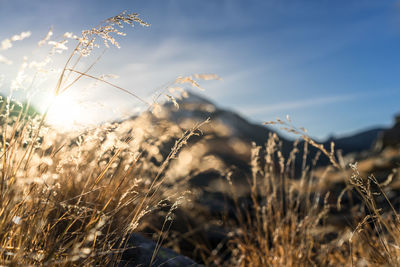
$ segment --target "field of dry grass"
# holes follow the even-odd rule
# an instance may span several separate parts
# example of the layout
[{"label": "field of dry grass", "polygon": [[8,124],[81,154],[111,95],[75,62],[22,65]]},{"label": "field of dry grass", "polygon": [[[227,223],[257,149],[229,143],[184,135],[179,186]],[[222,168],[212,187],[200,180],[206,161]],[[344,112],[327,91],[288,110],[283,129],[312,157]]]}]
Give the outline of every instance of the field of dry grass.
[{"label": "field of dry grass", "polygon": [[[46,123],[47,112],[40,114],[33,111],[13,98],[12,87],[9,96],[2,98],[0,136],[1,145],[0,216],[0,264],[12,266],[38,265],[57,266],[98,266],[133,264],[155,265],[162,245],[208,266],[397,266],[400,262],[400,223],[394,194],[399,177],[397,173],[399,149],[393,146],[371,157],[349,165],[335,152],[334,145],[327,149],[313,141],[304,131],[293,126],[289,119],[269,122],[269,126],[277,125],[299,136],[305,143],[293,142],[290,153],[283,153],[283,142],[272,130],[261,145],[231,137],[231,133],[223,122],[215,120],[197,120],[189,117],[179,123],[165,117],[165,108],[178,109],[187,94],[184,86],[199,88],[198,80],[217,79],[216,75],[196,75],[179,78],[161,94],[168,97],[172,106],[147,102],[135,94],[90,73],[94,63],[82,66],[81,61],[89,57],[98,44],[119,46],[114,36],[123,34],[118,27],[124,24],[148,26],[136,14],[122,13],[77,37],[67,33],[62,40],[52,41],[50,33],[42,41],[51,45],[51,50],[41,63],[24,62],[33,73],[42,72],[49,61],[69,40],[77,44],[64,63],[53,90],[53,98],[60,97],[83,78],[93,79],[130,95],[147,106],[147,111],[128,120],[105,124],[79,132],[61,132]],[[154,240],[156,245],[148,262],[139,262],[132,255],[132,237],[136,233]],[[381,168],[383,178],[375,178],[373,168],[368,168],[368,160],[376,162],[390,157],[392,163]],[[24,38],[22,33],[2,42],[2,50],[8,49],[10,43]],[[325,156],[331,162],[328,167],[319,167],[318,159]],[[200,184],[211,176],[215,175],[214,183]],[[308,152],[313,149],[317,151],[311,159]]]}]

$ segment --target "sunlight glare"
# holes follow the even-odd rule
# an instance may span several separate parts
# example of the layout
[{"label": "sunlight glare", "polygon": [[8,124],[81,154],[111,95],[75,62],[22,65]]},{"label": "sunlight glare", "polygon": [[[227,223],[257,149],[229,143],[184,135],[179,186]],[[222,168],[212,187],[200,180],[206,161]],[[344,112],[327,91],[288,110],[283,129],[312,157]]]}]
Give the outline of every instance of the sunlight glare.
[{"label": "sunlight glare", "polygon": [[81,127],[89,121],[88,113],[84,106],[71,96],[64,94],[58,96],[54,98],[50,107],[47,114],[46,121],[51,125],[61,130],[73,130]]}]

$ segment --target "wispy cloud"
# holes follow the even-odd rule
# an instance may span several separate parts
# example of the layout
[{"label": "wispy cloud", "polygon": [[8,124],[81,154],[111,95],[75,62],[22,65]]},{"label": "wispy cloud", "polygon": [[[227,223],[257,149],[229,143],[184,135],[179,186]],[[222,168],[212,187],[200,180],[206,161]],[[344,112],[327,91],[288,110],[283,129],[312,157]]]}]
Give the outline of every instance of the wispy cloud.
[{"label": "wispy cloud", "polygon": [[323,105],[336,103],[340,102],[349,101],[357,97],[355,94],[350,94],[348,95],[340,95],[332,96],[316,97],[292,101],[288,101],[272,104],[264,104],[263,106],[241,107],[239,110],[248,115],[255,115],[269,113],[278,111],[282,111],[308,108],[312,108],[317,107]]}]

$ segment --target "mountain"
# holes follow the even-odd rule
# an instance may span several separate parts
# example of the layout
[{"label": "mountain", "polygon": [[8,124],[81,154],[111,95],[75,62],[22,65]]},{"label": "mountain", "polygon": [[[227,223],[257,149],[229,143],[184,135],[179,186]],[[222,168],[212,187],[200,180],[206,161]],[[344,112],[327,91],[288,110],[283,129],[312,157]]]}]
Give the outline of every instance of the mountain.
[{"label": "mountain", "polygon": [[[212,126],[214,130],[214,135],[223,132],[222,136],[228,139],[238,139],[247,143],[255,142],[258,145],[264,145],[268,138],[269,134],[276,133],[282,142],[282,152],[284,156],[288,156],[293,147],[293,141],[287,139],[279,135],[275,130],[263,125],[252,123],[233,111],[220,108],[210,101],[193,93],[189,93],[187,98],[183,98],[178,101],[179,109],[176,108],[172,102],[164,103],[163,118],[174,122],[186,129],[194,125],[195,122],[200,122],[210,118]],[[331,137],[321,143],[329,150],[331,142],[334,142],[336,151],[341,151],[342,155],[352,154],[370,150],[378,142],[378,138],[385,128],[375,128],[360,132],[344,137]],[[318,164],[323,165],[329,164],[328,158],[321,158]],[[312,147],[309,150],[311,159],[318,150]],[[303,151],[304,142],[300,142],[298,146],[301,154]]]},{"label": "mountain", "polygon": [[356,133],[345,137],[337,138],[330,138],[323,142],[324,146],[329,147],[330,143],[334,141],[336,149],[340,149],[344,155],[351,153],[357,153],[368,150],[372,149],[376,142],[377,142],[378,138],[383,131],[387,129],[383,128],[374,128],[368,130]]},{"label": "mountain", "polygon": [[393,127],[382,132],[376,142],[374,147],[376,151],[380,151],[386,148],[387,147],[391,147],[400,145],[400,114],[398,114],[395,118],[394,124]]},{"label": "mountain", "polygon": [[[193,93],[189,93],[187,98],[183,98],[178,101],[179,109],[175,108],[172,103],[168,102],[164,105],[168,114],[166,118],[180,124],[184,121],[190,119],[198,122],[203,121],[209,118],[213,121],[221,125],[225,126],[230,136],[246,140],[247,141],[254,141],[256,144],[261,145],[265,143],[268,136],[273,131],[269,128],[258,124],[254,124],[232,111],[219,108],[210,101]],[[284,137],[279,138],[284,142],[289,143]]]}]

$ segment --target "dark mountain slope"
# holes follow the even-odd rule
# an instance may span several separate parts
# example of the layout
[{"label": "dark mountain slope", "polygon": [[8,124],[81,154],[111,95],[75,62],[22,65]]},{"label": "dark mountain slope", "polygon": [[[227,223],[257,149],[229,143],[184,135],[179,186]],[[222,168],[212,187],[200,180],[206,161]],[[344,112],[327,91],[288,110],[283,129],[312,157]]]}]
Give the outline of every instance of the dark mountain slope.
[{"label": "dark mountain slope", "polygon": [[[264,145],[269,135],[275,130],[260,124],[255,124],[250,122],[233,111],[219,108],[209,100],[194,94],[190,93],[188,98],[184,98],[178,102],[180,107],[176,109],[173,104],[168,102],[164,106],[164,118],[183,126],[193,125],[193,122],[201,122],[211,117],[212,126],[214,134],[224,127],[225,131],[224,137],[230,139],[238,139],[247,143],[255,142],[258,145]],[[377,141],[379,134],[386,129],[380,128],[374,128],[348,136],[336,138],[330,138],[322,143],[325,147],[330,148],[330,143],[334,141],[336,150],[340,150],[344,156],[351,153],[359,153],[371,149]],[[277,134],[282,142],[282,153],[287,157],[293,146],[293,141],[287,139]],[[319,162],[320,165],[325,165],[329,163],[328,159],[322,158]],[[314,156],[317,150],[312,147],[310,149],[310,159]],[[298,145],[301,154],[303,150],[303,142]],[[225,139],[220,141],[226,142]]]}]

